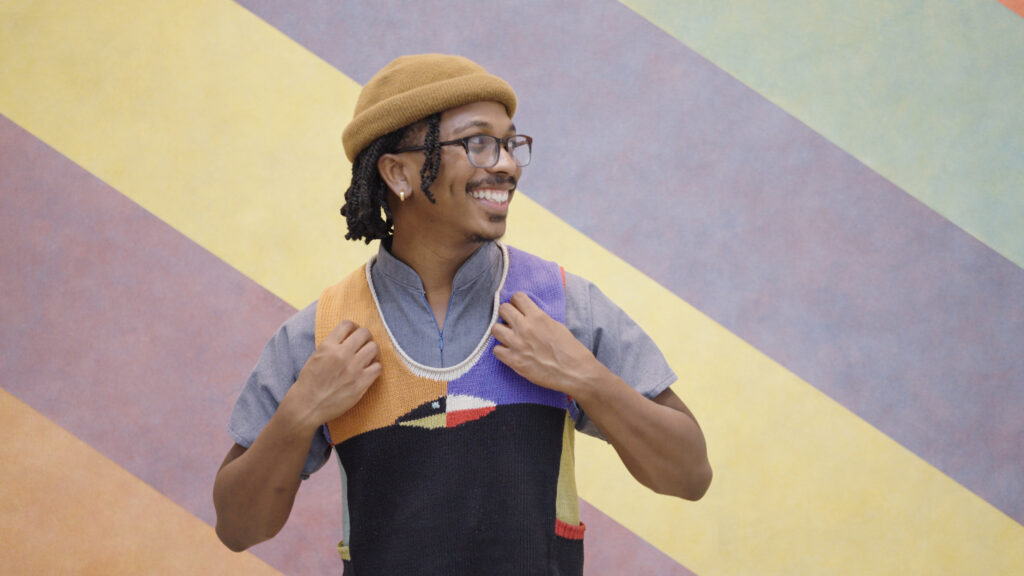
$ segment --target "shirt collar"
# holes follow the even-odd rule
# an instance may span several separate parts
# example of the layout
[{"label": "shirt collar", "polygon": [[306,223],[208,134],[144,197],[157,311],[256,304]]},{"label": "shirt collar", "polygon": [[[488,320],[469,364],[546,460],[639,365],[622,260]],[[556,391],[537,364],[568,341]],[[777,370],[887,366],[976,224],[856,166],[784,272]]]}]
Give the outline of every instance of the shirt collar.
[{"label": "shirt collar", "polygon": [[[502,252],[495,242],[487,242],[480,247],[460,266],[455,275],[453,282],[452,291],[456,292],[471,286],[478,280],[489,276],[496,279],[500,277],[502,270]],[[376,259],[372,266],[373,271],[381,274],[390,280],[422,293],[423,289],[421,280],[418,275],[411,267],[394,257],[381,243]]]}]

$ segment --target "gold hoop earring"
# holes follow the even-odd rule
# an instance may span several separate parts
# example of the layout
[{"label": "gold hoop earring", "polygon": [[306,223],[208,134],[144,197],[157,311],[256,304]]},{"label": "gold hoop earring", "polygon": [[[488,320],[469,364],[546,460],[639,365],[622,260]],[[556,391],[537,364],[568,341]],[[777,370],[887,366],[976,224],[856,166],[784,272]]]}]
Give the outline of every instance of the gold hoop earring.
[{"label": "gold hoop earring", "polygon": [[399,193],[400,198],[400,202],[403,202],[404,204],[405,198],[405,194],[407,194],[403,191]]}]

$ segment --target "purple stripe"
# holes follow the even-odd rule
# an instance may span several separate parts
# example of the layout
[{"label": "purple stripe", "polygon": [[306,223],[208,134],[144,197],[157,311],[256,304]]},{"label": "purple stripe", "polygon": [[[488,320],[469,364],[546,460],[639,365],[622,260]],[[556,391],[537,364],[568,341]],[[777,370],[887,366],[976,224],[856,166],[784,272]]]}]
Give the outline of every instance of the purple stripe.
[{"label": "purple stripe", "polygon": [[471,2],[277,3],[264,0],[241,0],[243,5],[361,83],[397,54],[434,51],[466,54],[510,81],[521,99],[516,126],[535,137],[535,158],[525,175],[525,189],[545,206],[1018,521],[1024,521],[1024,417],[1024,272],[618,2],[513,2],[480,4]]},{"label": "purple stripe", "polygon": [[[4,388],[209,524],[215,523],[211,497],[214,475],[232,442],[225,429],[233,402],[267,338],[295,310],[0,115],[0,256],[5,264],[0,281],[0,345]],[[337,475],[328,471],[307,482],[297,499],[292,521],[274,541],[260,546],[254,552],[278,569],[291,574],[338,573],[340,566],[334,547],[340,533],[340,498]]]},{"label": "purple stripe", "polygon": [[586,527],[584,538],[585,542],[584,573],[593,575],[682,576],[693,576],[694,573],[674,561],[648,542],[641,540],[634,534],[598,509],[581,500],[580,514],[582,522]]},{"label": "purple stripe", "polygon": [[[0,115],[0,256],[5,264],[0,279],[0,361],[4,388],[203,520],[214,524],[211,494],[214,475],[231,442],[225,430],[232,405],[266,340],[294,309]],[[341,536],[341,503],[337,472],[330,465],[303,484],[288,524],[278,536],[253,551],[285,574],[334,574],[341,570],[335,547]],[[684,574],[676,563],[603,514],[584,504],[588,566],[621,566],[621,573]]]}]

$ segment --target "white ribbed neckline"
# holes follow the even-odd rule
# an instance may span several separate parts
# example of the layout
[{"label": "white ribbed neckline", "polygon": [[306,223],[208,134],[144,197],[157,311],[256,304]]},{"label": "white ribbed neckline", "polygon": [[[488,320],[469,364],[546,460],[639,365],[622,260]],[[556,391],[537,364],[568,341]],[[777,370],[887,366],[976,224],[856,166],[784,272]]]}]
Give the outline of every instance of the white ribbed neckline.
[{"label": "white ribbed neckline", "polygon": [[371,267],[378,257],[374,255],[365,265],[365,273],[371,294],[379,316],[385,328],[393,346],[408,369],[414,374],[421,377],[439,381],[451,381],[465,374],[475,365],[482,355],[492,337],[491,329],[497,320],[501,293],[507,279],[509,267],[509,257],[508,250],[502,242],[495,242],[501,251],[503,263],[502,268],[502,276],[493,298],[492,316],[487,329],[473,352],[461,362],[453,366],[444,368],[435,368],[420,363],[410,357],[399,344],[385,318],[376,292],[371,273]]}]

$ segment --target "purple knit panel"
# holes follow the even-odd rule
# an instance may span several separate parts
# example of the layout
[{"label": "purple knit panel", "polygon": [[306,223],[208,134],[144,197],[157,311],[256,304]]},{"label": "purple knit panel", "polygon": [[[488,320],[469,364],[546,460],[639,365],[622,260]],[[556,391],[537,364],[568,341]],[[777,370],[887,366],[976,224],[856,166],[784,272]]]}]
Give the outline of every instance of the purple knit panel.
[{"label": "purple knit panel", "polygon": [[[494,357],[493,348],[498,342],[491,336],[483,355],[473,368],[464,375],[450,382],[448,386],[448,396],[464,394],[492,401],[499,405],[523,403],[532,403],[568,409],[568,400],[565,394],[535,385],[517,374]],[[513,248],[509,247],[509,269],[506,281],[501,291],[501,303],[507,302],[515,292],[524,292],[545,312],[556,320],[564,324],[565,318],[565,297],[561,271],[558,265]]]}]

